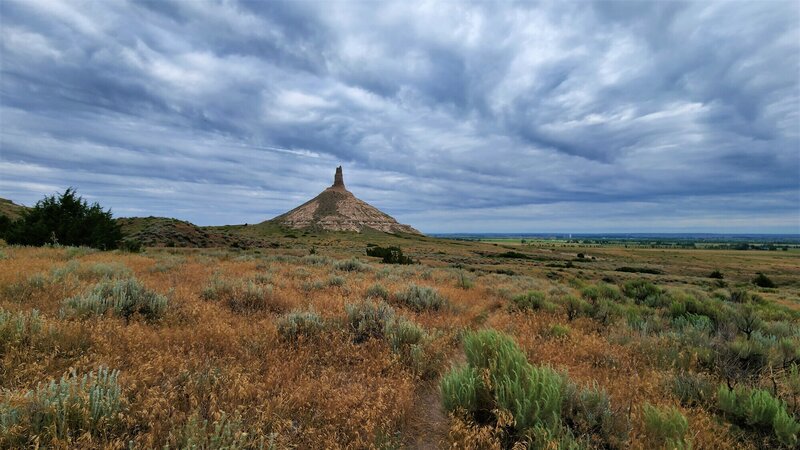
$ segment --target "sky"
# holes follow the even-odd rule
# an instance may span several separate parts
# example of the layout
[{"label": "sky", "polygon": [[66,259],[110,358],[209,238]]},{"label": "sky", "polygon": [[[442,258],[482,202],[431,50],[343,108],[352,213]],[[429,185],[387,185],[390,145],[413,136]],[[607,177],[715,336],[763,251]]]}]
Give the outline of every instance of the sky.
[{"label": "sky", "polygon": [[259,223],[303,203],[332,183],[335,167],[342,164],[347,188],[363,200],[426,233],[469,232],[661,232],[800,233],[800,3],[793,1],[729,2],[620,1],[614,2],[294,1],[87,1],[1,0],[0,13],[0,196],[26,205],[72,186],[86,199],[112,209],[115,216],[168,216],[204,225]]}]

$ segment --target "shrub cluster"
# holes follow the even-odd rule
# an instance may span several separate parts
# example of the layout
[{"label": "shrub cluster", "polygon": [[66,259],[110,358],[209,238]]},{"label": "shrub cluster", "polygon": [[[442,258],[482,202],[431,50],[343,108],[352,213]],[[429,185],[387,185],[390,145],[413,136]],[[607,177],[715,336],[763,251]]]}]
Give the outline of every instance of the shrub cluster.
[{"label": "shrub cluster", "polygon": [[762,273],[757,273],[756,277],[752,281],[754,285],[765,288],[773,288],[777,285],[768,277]]},{"label": "shrub cluster", "polygon": [[353,334],[355,343],[359,343],[371,338],[385,339],[394,353],[399,356],[400,360],[418,375],[425,377],[435,375],[443,355],[427,351],[431,338],[421,326],[409,320],[395,314],[394,309],[383,301],[377,302],[366,300],[359,303],[346,305],[345,309],[347,317],[348,330]]},{"label": "shrub cluster", "polygon": [[0,308],[0,355],[6,354],[7,349],[14,347],[27,347],[33,344],[45,331],[43,323],[37,310],[33,310],[29,313],[24,313],[20,312],[14,313]]},{"label": "shrub cluster", "polygon": [[657,407],[646,403],[643,408],[643,413],[646,438],[651,448],[667,448],[675,450],[690,449],[691,443],[687,435],[688,429],[688,421],[678,409],[669,407]]},{"label": "shrub cluster", "polygon": [[609,396],[606,391],[599,388],[595,385],[581,390],[574,383],[567,383],[565,387],[564,404],[562,410],[563,419],[573,432],[586,438],[592,447],[601,448],[624,448],[630,432],[631,426],[626,416],[612,409]]},{"label": "shrub cluster", "polygon": [[243,313],[268,310],[274,312],[281,312],[285,310],[285,304],[275,296],[271,285],[261,285],[252,281],[238,280],[229,280],[216,277],[201,291],[201,296],[204,300],[223,303],[234,312]]},{"label": "shrub cluster", "polygon": [[400,247],[390,247],[370,246],[366,248],[366,256],[378,257],[382,258],[382,262],[386,264],[413,264],[414,262],[412,258],[403,255],[403,253]]},{"label": "shrub cluster", "polygon": [[103,280],[84,294],[64,300],[62,311],[66,314],[73,314],[79,316],[101,315],[108,312],[128,320],[137,314],[150,321],[155,321],[162,318],[168,307],[168,301],[166,297],[145,288],[143,284],[133,277],[122,280]]},{"label": "shrub cluster", "polygon": [[0,402],[0,447],[4,443],[10,447],[20,448],[35,442],[49,442],[56,439],[69,440],[85,434],[98,436],[113,430],[120,425],[120,414],[123,408],[120,387],[117,380],[118,371],[101,367],[97,370],[80,377],[73,372],[47,384],[39,385],[36,389],[25,392],[5,392]]},{"label": "shrub cluster", "polygon": [[385,301],[389,299],[390,295],[387,289],[380,284],[375,284],[367,289],[366,293],[366,297],[369,298],[381,299]]},{"label": "shrub cluster", "polygon": [[677,397],[681,404],[688,407],[703,406],[708,404],[714,396],[714,389],[710,381],[704,376],[688,372],[680,372],[673,377],[670,387],[673,394]]},{"label": "shrub cluster", "polygon": [[395,318],[395,310],[383,301],[375,302],[368,300],[358,303],[345,305],[345,308],[349,330],[353,333],[355,342],[362,342],[370,338],[381,338],[385,336],[386,326]]},{"label": "shrub cluster", "polygon": [[463,271],[458,271],[457,276],[457,285],[462,289],[466,290],[471,289],[474,285],[474,281]]},{"label": "shrub cluster", "polygon": [[500,409],[510,412],[513,417],[515,434],[521,436],[537,425],[553,428],[558,426],[563,399],[563,379],[558,373],[547,367],[534,367],[527,360],[526,356],[510,337],[494,330],[483,330],[467,334],[464,339],[464,348],[468,365],[453,370],[442,379],[440,383],[444,408],[450,412],[461,411],[470,415],[477,423],[493,419],[493,411]]},{"label": "shrub cluster", "polygon": [[430,310],[441,310],[447,303],[446,299],[441,295],[438,292],[435,288],[410,284],[405,291],[397,292],[394,297],[400,303],[417,311]]},{"label": "shrub cluster", "polygon": [[739,424],[766,433],[772,433],[779,442],[792,448],[798,444],[798,436],[800,432],[800,424],[787,410],[785,403],[771,395],[768,391],[760,389],[751,389],[744,387],[738,387],[731,389],[722,384],[717,393],[718,406],[720,410]]},{"label": "shrub cluster", "polygon": [[512,441],[528,441],[538,448],[578,448],[578,443],[573,436],[577,434],[587,441],[598,441],[600,446],[623,446],[630,428],[622,415],[613,414],[607,394],[598,388],[580,389],[565,376],[548,367],[530,365],[524,353],[510,337],[495,330],[486,329],[467,334],[464,339],[464,348],[468,364],[453,369],[440,380],[440,389],[444,408],[477,424],[506,428]]},{"label": "shrub cluster", "polygon": [[366,264],[355,258],[348,260],[338,261],[333,265],[336,270],[347,272],[364,272],[370,270],[370,266]]},{"label": "shrub cluster", "polygon": [[282,339],[292,342],[297,341],[302,338],[307,339],[316,336],[320,331],[324,329],[324,323],[321,317],[315,311],[294,311],[282,317],[278,322],[277,326],[278,332]]},{"label": "shrub cluster", "polygon": [[541,309],[550,310],[555,309],[555,305],[547,301],[546,301],[544,293],[537,291],[530,291],[526,293],[517,295],[511,298],[509,306],[509,310],[516,311],[539,310]]},{"label": "shrub cluster", "polygon": [[272,450],[277,448],[274,443],[274,436],[270,435],[266,440],[264,435],[260,436],[245,431],[239,418],[230,416],[224,412],[215,420],[211,422],[207,419],[203,419],[199,412],[194,412],[188,419],[182,429],[177,433],[178,439],[174,443],[176,449],[214,449],[237,450],[251,449]]}]

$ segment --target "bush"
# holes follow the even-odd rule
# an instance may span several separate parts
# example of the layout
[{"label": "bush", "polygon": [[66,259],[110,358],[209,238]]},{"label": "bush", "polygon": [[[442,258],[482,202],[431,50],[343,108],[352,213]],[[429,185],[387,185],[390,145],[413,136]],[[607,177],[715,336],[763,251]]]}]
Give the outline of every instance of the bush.
[{"label": "bush", "polygon": [[345,278],[337,275],[332,275],[328,280],[327,284],[330,286],[336,287],[340,287],[345,286],[346,282]]},{"label": "bush", "polygon": [[509,309],[513,311],[540,310],[538,309],[553,309],[553,305],[545,300],[545,296],[544,293],[537,291],[529,291],[528,293],[519,295],[512,297]]},{"label": "bush", "polygon": [[473,280],[463,271],[458,271],[457,285],[462,289],[466,290],[471,289],[474,285]]},{"label": "bush", "polygon": [[321,318],[316,312],[310,311],[294,311],[284,316],[278,321],[277,328],[279,336],[286,341],[294,342],[302,338],[310,338],[316,335],[324,328],[324,324]]},{"label": "bush", "polygon": [[757,310],[752,304],[744,304],[735,310],[732,318],[738,330],[746,335],[749,340],[751,337],[752,333],[760,329],[763,323]]},{"label": "bush", "polygon": [[13,313],[0,308],[0,355],[4,355],[7,348],[22,345],[29,345],[43,330],[43,323],[37,310],[33,310],[29,313]]},{"label": "bush", "polygon": [[382,258],[382,262],[386,264],[413,264],[414,262],[412,258],[403,255],[402,250],[398,247],[388,247],[386,248],[378,246],[368,246],[366,250],[367,256],[378,257]]},{"label": "bush", "polygon": [[763,273],[757,273],[756,277],[751,281],[754,285],[765,288],[774,288],[775,286],[774,282]]},{"label": "bush", "polygon": [[588,286],[581,291],[582,297],[592,304],[595,304],[602,300],[618,301],[622,298],[619,292],[614,286],[603,283],[598,283],[600,284]]},{"label": "bush", "polygon": [[599,389],[596,385],[586,389],[580,389],[574,384],[570,383],[566,386],[562,414],[565,421],[575,432],[585,436],[593,437],[596,442],[598,448],[624,448],[631,427],[626,415],[618,413],[612,410],[609,396],[605,390]]},{"label": "bush", "polygon": [[225,412],[211,424],[207,419],[202,419],[199,413],[195,412],[188,419],[182,430],[178,434],[181,438],[174,444],[177,449],[217,449],[236,450],[248,448],[275,448],[271,445],[266,447],[256,445],[259,443],[248,433],[242,430],[242,425],[239,419],[229,417]]},{"label": "bush", "polygon": [[553,324],[548,332],[548,335],[557,339],[561,339],[568,338],[571,332],[570,326],[558,324]]},{"label": "bush", "polygon": [[208,301],[217,301],[223,303],[234,312],[242,313],[267,310],[274,312],[280,312],[285,311],[285,304],[274,297],[272,285],[263,286],[251,281],[245,281],[241,280],[231,281],[219,278],[214,278],[203,290],[200,297]]},{"label": "bush", "polygon": [[493,330],[483,330],[467,334],[463,340],[468,366],[454,369],[442,378],[440,385],[443,404],[448,411],[466,413],[479,424],[498,420],[495,411],[508,411],[513,417],[513,430],[519,437],[530,433],[536,427],[541,426],[548,430],[557,430],[560,426],[560,416],[563,398],[562,386],[564,381],[560,375],[548,367],[535,367],[530,364],[522,351],[509,336]]},{"label": "bush", "polygon": [[487,415],[491,410],[490,398],[479,398],[479,395],[484,395],[486,390],[485,386],[479,372],[476,368],[465,365],[464,366],[453,368],[447,375],[443,377],[440,383],[440,387],[443,406],[446,411],[453,412],[461,412],[476,415],[480,412]]},{"label": "bush", "polygon": [[375,298],[384,300],[384,301],[389,299],[389,292],[380,284],[375,284],[366,290],[366,298]]},{"label": "bush", "polygon": [[38,202],[34,207],[24,211],[21,219],[12,223],[7,230],[5,238],[9,244],[31,245],[38,246],[49,244],[72,246],[86,246],[104,249],[115,249],[122,238],[120,225],[113,219],[110,211],[104,211],[97,202],[90,206],[70,187],[62,195],[46,197]]},{"label": "bush", "polygon": [[691,443],[686,435],[688,431],[688,421],[678,409],[669,407],[663,408],[645,404],[643,408],[643,412],[646,438],[651,448],[685,449],[691,448]]},{"label": "bush", "polygon": [[322,289],[325,287],[325,283],[321,280],[313,280],[311,281],[303,281],[300,287],[304,291],[308,292]]},{"label": "bush", "polygon": [[714,392],[713,387],[706,377],[688,372],[682,372],[675,375],[672,380],[670,387],[672,392],[678,399],[682,405],[690,407],[701,406],[705,405],[712,399]]},{"label": "bush", "polygon": [[764,432],[771,432],[780,443],[789,446],[797,446],[800,430],[800,424],[788,413],[785,403],[774,397],[766,390],[741,387],[730,389],[722,384],[717,392],[718,406],[720,410],[739,424]]},{"label": "bush", "polygon": [[167,297],[146,289],[135,277],[123,280],[105,280],[99,283],[83,295],[70,298],[63,302],[64,312],[80,316],[101,315],[108,312],[128,320],[135,315],[140,315],[148,320],[153,321],[161,319],[168,307]]},{"label": "bush", "polygon": [[113,278],[130,278],[132,275],[132,271],[124,265],[120,263],[97,263],[89,267],[88,271],[93,277],[98,278],[112,279]]},{"label": "bush", "polygon": [[42,385],[38,385],[36,389],[25,392],[5,391],[0,401],[0,445],[4,442],[12,447],[21,448],[33,441],[49,442],[58,439],[67,440],[88,434],[95,436],[103,436],[120,425],[120,414],[122,410],[121,390],[117,380],[118,371],[101,367],[97,370],[78,378],[74,371],[58,380]]},{"label": "bush", "polygon": [[589,310],[590,306],[587,302],[572,295],[568,295],[565,300],[565,310],[567,314],[567,318],[571,321],[581,316],[586,314]]},{"label": "bush", "polygon": [[755,339],[749,340],[740,337],[731,342],[718,343],[714,351],[716,369],[719,375],[731,384],[746,381],[752,381],[759,377],[769,362],[769,349],[764,342]]},{"label": "bush", "polygon": [[747,290],[743,289],[739,289],[731,292],[728,300],[733,303],[748,303],[752,301],[753,297]]},{"label": "bush", "polygon": [[440,310],[445,306],[446,300],[439,294],[437,290],[431,287],[419,286],[411,283],[406,290],[395,294],[395,299],[399,302],[417,311],[430,310]]},{"label": "bush", "polygon": [[636,304],[646,304],[649,306],[655,306],[656,300],[662,293],[661,289],[646,280],[632,280],[624,283],[622,290],[625,295],[626,296],[634,300]]},{"label": "bush", "polygon": [[120,249],[127,252],[134,253],[139,253],[143,250],[143,245],[141,241],[131,238],[126,238],[121,241],[120,245]]},{"label": "bush", "polygon": [[708,278],[715,279],[720,279],[720,280],[724,278],[724,276],[720,270],[716,269],[715,268],[708,276]]},{"label": "bush", "polygon": [[353,334],[355,343],[362,342],[370,338],[382,338],[385,334],[387,324],[394,319],[395,315],[394,309],[383,301],[376,303],[368,300],[355,304],[349,304],[345,306],[348,327]]},{"label": "bush", "polygon": [[402,352],[406,349],[421,345],[426,338],[426,334],[422,327],[411,321],[401,318],[396,318],[388,321],[385,327],[385,334],[392,350],[398,353]]},{"label": "bush", "polygon": [[674,318],[671,322],[672,328],[679,332],[696,331],[701,333],[710,334],[713,330],[713,321],[707,316],[689,313],[686,313]]},{"label": "bush", "polygon": [[590,306],[588,313],[591,318],[604,326],[607,326],[615,322],[618,318],[622,316],[624,312],[622,305],[608,300],[602,300]]},{"label": "bush", "polygon": [[333,265],[336,270],[348,272],[363,272],[369,270],[370,268],[369,266],[361,262],[360,260],[353,258],[353,259],[341,261],[338,261]]}]

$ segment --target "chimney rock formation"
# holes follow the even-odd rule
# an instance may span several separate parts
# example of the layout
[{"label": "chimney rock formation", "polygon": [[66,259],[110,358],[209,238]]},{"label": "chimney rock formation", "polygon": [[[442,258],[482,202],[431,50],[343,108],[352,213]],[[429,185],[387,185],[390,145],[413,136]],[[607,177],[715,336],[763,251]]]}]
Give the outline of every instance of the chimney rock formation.
[{"label": "chimney rock formation", "polygon": [[400,233],[421,234],[419,231],[407,225],[399,224],[395,219],[356,197],[345,188],[342,167],[338,166],[336,170],[333,184],[317,196],[296,208],[271,220],[288,227],[298,229],[313,229],[331,231],[351,231],[360,232],[366,229],[372,229],[388,233]]},{"label": "chimney rock formation", "polygon": [[330,187],[335,188],[341,188],[342,190],[346,190],[343,179],[343,174],[341,165],[340,167],[339,165],[336,169],[334,180],[334,184]]}]

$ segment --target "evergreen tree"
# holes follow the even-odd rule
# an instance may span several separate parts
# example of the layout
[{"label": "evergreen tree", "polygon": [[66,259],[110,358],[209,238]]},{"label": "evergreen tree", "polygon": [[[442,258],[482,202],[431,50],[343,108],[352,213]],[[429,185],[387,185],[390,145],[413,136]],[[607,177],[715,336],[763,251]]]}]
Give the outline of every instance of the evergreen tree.
[{"label": "evergreen tree", "polygon": [[120,226],[113,220],[111,211],[104,211],[97,202],[90,205],[77,194],[73,188],[69,188],[63,194],[46,197],[29,210],[23,213],[23,217],[10,225],[6,234],[6,239],[9,244],[34,245],[56,244],[74,246],[87,246],[103,249],[115,249],[122,238]]}]

